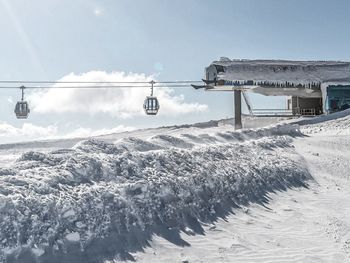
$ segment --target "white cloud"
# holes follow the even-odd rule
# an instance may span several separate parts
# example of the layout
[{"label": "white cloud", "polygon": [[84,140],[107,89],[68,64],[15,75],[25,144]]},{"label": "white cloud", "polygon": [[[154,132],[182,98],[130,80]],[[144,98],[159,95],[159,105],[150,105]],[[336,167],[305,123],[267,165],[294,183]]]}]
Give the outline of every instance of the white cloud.
[{"label": "white cloud", "polygon": [[[87,113],[91,114],[100,113],[105,113],[115,117],[126,118],[143,115],[142,105],[145,98],[150,93],[150,89],[146,88],[140,88],[110,89],[101,87],[94,89],[60,89],[38,90],[34,91],[28,98],[31,103],[34,112],[45,113]],[[155,88],[155,94],[158,98],[160,102],[160,115],[175,115],[186,114],[194,112],[201,112],[207,110],[207,105],[196,103],[186,103],[183,95],[173,96],[174,90],[167,88]],[[147,82],[151,80],[153,76],[147,76],[144,74],[140,74],[120,72],[113,72],[109,73],[101,71],[92,71],[79,75],[72,73],[59,80],[62,81],[93,81],[112,82],[118,81],[131,82],[135,81],[142,82]]]},{"label": "white cloud", "polygon": [[0,138],[2,142],[7,141],[27,140],[39,137],[45,137],[50,136],[57,133],[57,127],[52,125],[46,127],[36,126],[30,123],[25,123],[19,128],[13,126],[7,123],[0,123]]},{"label": "white cloud", "polygon": [[134,130],[135,128],[122,125],[109,129],[100,129],[94,130],[90,128],[86,128],[80,127],[64,135],[60,133],[58,127],[55,125],[50,125],[46,127],[41,126],[37,126],[31,123],[25,123],[19,128],[4,122],[0,124],[0,143],[9,143],[14,142],[27,141],[35,139],[55,139],[78,138],[82,138],[101,135],[121,132]]}]

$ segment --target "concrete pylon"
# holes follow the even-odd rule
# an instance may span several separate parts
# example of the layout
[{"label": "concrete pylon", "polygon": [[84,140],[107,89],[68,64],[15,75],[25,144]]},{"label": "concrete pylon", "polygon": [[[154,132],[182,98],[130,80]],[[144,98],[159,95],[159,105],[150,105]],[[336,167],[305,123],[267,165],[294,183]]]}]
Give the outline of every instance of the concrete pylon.
[{"label": "concrete pylon", "polygon": [[234,104],[235,120],[234,118],[235,124],[235,130],[243,129],[242,128],[242,115],[241,90],[234,90]]}]

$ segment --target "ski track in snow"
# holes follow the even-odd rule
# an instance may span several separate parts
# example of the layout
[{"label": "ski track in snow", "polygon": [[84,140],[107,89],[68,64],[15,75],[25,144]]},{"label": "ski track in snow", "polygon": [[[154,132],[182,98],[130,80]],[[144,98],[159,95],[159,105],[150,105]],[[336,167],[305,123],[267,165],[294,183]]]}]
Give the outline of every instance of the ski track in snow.
[{"label": "ski track in snow", "polygon": [[[296,125],[290,124],[233,133],[224,127],[184,127],[177,129],[164,129],[153,136],[147,130],[134,137],[124,137],[106,136],[100,140],[84,140],[68,150],[57,147],[51,153],[47,147],[41,152],[26,152],[15,162],[0,169],[0,253],[4,262],[103,262],[110,263],[128,259],[140,262],[350,262],[350,161],[350,115],[347,112],[299,121],[301,133]],[[13,151],[17,157],[22,146]]]}]

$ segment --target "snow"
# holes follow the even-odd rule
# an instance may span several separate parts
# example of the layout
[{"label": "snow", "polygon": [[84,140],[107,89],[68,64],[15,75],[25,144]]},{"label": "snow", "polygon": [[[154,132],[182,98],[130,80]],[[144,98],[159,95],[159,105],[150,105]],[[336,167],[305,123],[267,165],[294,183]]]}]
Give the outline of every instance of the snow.
[{"label": "snow", "polygon": [[66,237],[67,240],[73,242],[78,242],[80,240],[80,236],[79,233],[75,232],[74,232],[67,234]]},{"label": "snow", "polygon": [[326,115],[311,119],[307,119],[297,122],[302,125],[302,130],[304,134],[323,135],[327,134],[328,135],[342,135],[342,134],[346,135],[350,134],[350,109],[344,111],[338,112],[330,115]]},{"label": "snow", "polygon": [[[203,122],[205,123],[200,123],[163,127],[123,132],[91,137],[93,138],[113,143],[118,140],[131,137],[146,140],[153,136],[160,135],[178,135],[182,133],[205,133],[207,130],[209,133],[211,128],[215,129],[220,126],[220,130],[232,130],[232,127],[225,124],[233,124],[232,119],[224,119],[226,120]],[[63,151],[72,147],[76,144],[85,139],[86,138],[75,138],[67,139],[44,140],[27,142],[5,144],[0,144],[0,167],[9,167],[21,156],[23,152],[34,151],[45,153],[56,150]],[[257,128],[277,123],[281,118],[259,118],[243,117],[243,121],[246,128]]]},{"label": "snow", "polygon": [[350,62],[330,61],[298,61],[276,60],[231,60],[226,58],[219,61],[214,61],[211,65],[219,65],[224,67],[224,72],[218,75],[220,79],[236,81],[245,81],[250,80],[257,81],[268,81],[276,83],[284,83],[287,81],[296,85],[301,84],[332,82],[350,82]]},{"label": "snow", "polygon": [[21,155],[17,160],[0,169],[0,262],[116,262],[120,260],[134,260],[141,262],[347,262],[350,258],[350,213],[348,202],[350,195],[349,181],[350,177],[350,111],[300,120],[282,120],[283,124],[274,124],[266,119],[259,122],[272,126],[233,132],[231,126],[216,122],[194,126],[188,125],[147,130],[111,135],[80,141],[52,141],[37,145],[28,143],[3,146],[6,150]]},{"label": "snow", "polygon": [[42,256],[45,252],[43,249],[36,248],[32,248],[32,251],[35,256],[38,257]]},{"label": "snow", "polygon": [[[335,114],[313,118],[306,118],[299,122],[301,131],[309,130],[310,126],[319,132],[296,138],[292,142],[298,155],[302,157],[313,179],[309,181],[308,188],[299,188],[289,189],[284,192],[268,193],[268,204],[251,204],[236,211],[225,218],[204,226],[204,235],[191,236],[183,233],[181,237],[191,246],[183,247],[177,246],[160,237],[155,237],[149,247],[142,253],[138,252],[133,254],[137,262],[180,262],[184,260],[191,262],[350,262],[350,212],[348,203],[350,199],[350,133],[349,110]],[[340,125],[345,130],[340,134],[335,134],[334,125]],[[322,126],[322,130],[316,128]]]},{"label": "snow", "polygon": [[[93,139],[80,142],[70,149],[47,152],[25,152],[11,167],[0,169],[0,198],[2,204],[0,214],[0,240],[2,251],[18,246],[23,247],[17,253],[27,253],[24,248],[39,245],[51,258],[61,255],[72,247],[69,242],[79,242],[79,260],[84,261],[92,247],[97,250],[96,256],[100,256],[106,243],[113,243],[113,255],[118,254],[130,259],[129,250],[143,247],[148,241],[151,234],[162,235],[175,242],[182,244],[179,234],[181,230],[191,233],[202,233],[201,222],[211,222],[219,216],[224,216],[234,207],[255,202],[266,202],[265,196],[268,191],[283,190],[289,187],[306,186],[309,175],[290,145],[292,137],[301,135],[296,125],[285,125],[238,132],[229,131],[224,128],[212,127],[201,129],[189,128],[187,133],[177,133],[177,135],[155,135],[146,140],[130,137],[121,139],[114,143]],[[53,253],[53,247],[58,247],[57,251]]]},{"label": "snow", "polygon": [[64,213],[62,217],[66,218],[70,217],[74,217],[75,215],[75,213],[73,209],[71,209],[65,212]]},{"label": "snow", "polygon": [[330,85],[350,85],[350,62],[334,61],[298,61],[276,60],[231,60],[227,58],[222,58],[218,61],[214,61],[211,65],[207,67],[205,77],[209,80],[223,80],[225,84],[219,84],[206,89],[209,91],[231,91],[238,88],[247,91],[269,96],[293,96],[309,98],[320,98],[325,95],[324,89]]}]

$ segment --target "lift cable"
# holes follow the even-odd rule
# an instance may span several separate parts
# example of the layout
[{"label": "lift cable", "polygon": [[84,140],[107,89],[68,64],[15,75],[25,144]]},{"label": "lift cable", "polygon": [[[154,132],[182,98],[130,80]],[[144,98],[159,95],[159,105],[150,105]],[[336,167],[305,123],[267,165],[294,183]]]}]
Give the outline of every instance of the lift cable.
[{"label": "lift cable", "polygon": [[183,80],[165,81],[113,81],[48,81],[40,80],[36,81],[30,80],[0,80],[1,85],[2,84],[149,84],[152,82],[155,84],[187,84],[198,83],[202,83],[202,81],[195,80],[191,81],[192,80],[187,80],[181,81]]},{"label": "lift cable", "polygon": [[[25,86],[26,89],[86,89],[107,88],[111,88],[109,89],[118,88],[148,88],[151,86],[147,85],[82,85],[76,86]],[[186,88],[190,87],[190,84],[173,84],[171,85],[154,85],[154,88],[167,88],[165,87],[172,88]],[[0,86],[0,89],[18,89],[21,87],[15,86]]]},{"label": "lift cable", "polygon": [[[20,101],[17,102],[14,111],[18,119],[27,119],[29,115],[30,111],[28,102],[24,100],[24,90],[27,89],[98,89],[104,89],[109,88],[113,89],[122,88],[150,88],[151,84],[151,96],[146,97],[143,107],[147,115],[157,115],[160,106],[157,97],[153,95],[154,88],[189,88],[193,83],[202,82],[200,81],[161,81],[157,82],[152,80],[148,82],[108,82],[70,81],[28,81],[6,80],[0,80],[0,89],[21,89],[22,96]],[[28,87],[27,84],[31,84]]]}]

